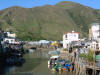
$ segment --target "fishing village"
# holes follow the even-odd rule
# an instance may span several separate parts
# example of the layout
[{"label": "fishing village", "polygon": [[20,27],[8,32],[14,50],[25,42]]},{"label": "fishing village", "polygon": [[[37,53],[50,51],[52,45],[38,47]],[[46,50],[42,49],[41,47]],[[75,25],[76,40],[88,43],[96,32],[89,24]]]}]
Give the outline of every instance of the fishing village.
[{"label": "fishing village", "polygon": [[[21,41],[16,38],[16,34],[12,32],[2,32],[1,34],[0,53],[0,65],[2,66],[1,64],[4,64],[10,67],[14,67],[13,66],[16,68],[15,66],[20,66],[28,62],[28,57],[27,59],[23,56],[30,54],[28,55],[32,58],[30,59],[33,60],[35,59],[34,57],[38,58],[43,57],[43,59],[46,60],[46,64],[44,64],[49,71],[54,74],[54,73],[58,73],[58,75],[63,74],[61,75],[66,75],[66,71],[68,75],[100,75],[100,36],[100,23],[93,23],[92,25],[91,23],[91,28],[89,30],[89,38],[85,38],[81,39],[79,37],[80,33],[75,31],[64,33],[62,36],[62,41],[50,41],[46,40],[34,41]],[[30,65],[36,64],[35,63],[34,61],[31,61]],[[22,72],[18,72],[25,75],[26,71],[24,74],[23,70],[24,71],[23,69]],[[33,73],[29,71],[28,71],[30,75]],[[37,63],[38,64],[40,62],[37,62]],[[26,69],[28,67],[27,65]],[[44,68],[46,67],[41,67]],[[39,60],[35,60],[37,61]],[[31,64],[32,62],[33,64]],[[34,56],[35,55],[37,56]],[[45,59],[44,58],[45,56]],[[32,69],[32,66],[31,67]]]},{"label": "fishing village", "polygon": [[0,75],[100,75],[100,5],[100,1],[78,0],[1,0],[0,3]]}]

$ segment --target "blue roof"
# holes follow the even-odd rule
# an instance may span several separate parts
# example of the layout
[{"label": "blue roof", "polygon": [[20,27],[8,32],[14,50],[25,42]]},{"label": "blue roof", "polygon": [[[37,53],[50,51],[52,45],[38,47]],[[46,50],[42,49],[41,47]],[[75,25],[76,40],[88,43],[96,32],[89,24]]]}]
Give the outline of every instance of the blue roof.
[{"label": "blue roof", "polygon": [[92,25],[100,25],[100,23],[92,23]]}]

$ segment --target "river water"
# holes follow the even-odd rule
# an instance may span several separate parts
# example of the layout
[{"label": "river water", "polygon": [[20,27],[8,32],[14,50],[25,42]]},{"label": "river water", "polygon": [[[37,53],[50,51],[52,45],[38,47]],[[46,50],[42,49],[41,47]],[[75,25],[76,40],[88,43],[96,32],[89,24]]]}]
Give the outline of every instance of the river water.
[{"label": "river water", "polygon": [[25,63],[23,65],[19,66],[14,66],[10,67],[12,66],[8,67],[10,66],[0,65],[0,75],[72,75],[68,72],[65,72],[67,71],[60,73],[62,72],[53,72],[48,68],[48,64],[47,60],[48,62],[48,57],[50,57],[46,54],[49,52],[45,52],[38,51],[31,53],[29,53],[24,55],[25,61]]}]

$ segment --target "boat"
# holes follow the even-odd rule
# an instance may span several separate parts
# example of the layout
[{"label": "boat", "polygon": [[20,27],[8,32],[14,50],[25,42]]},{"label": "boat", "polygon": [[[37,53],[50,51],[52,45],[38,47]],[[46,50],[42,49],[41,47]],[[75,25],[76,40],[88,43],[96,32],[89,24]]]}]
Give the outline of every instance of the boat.
[{"label": "boat", "polygon": [[60,51],[54,50],[55,51],[50,51],[47,53],[51,56],[59,55],[60,53]]},{"label": "boat", "polygon": [[57,55],[53,56],[52,55],[48,61],[48,67],[49,69],[50,65],[54,65],[55,63],[54,62],[59,59],[59,56]]},{"label": "boat", "polygon": [[71,62],[71,61],[63,59],[62,59],[57,55],[53,56],[52,55],[48,61],[48,68],[50,68],[52,72],[53,71],[68,71],[66,70],[71,71],[73,70],[73,66]]}]

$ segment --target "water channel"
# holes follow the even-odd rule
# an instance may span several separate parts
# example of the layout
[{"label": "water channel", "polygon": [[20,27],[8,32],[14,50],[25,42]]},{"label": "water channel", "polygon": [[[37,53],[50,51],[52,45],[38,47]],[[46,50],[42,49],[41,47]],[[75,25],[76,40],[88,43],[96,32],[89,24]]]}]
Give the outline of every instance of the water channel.
[{"label": "water channel", "polygon": [[69,75],[71,74],[68,72],[63,72],[63,74],[61,72],[57,72],[53,73],[48,67],[48,63],[47,60],[48,62],[48,57],[50,57],[46,54],[49,52],[45,52],[38,51],[31,53],[29,53],[24,55],[25,61],[25,63],[23,65],[19,66],[14,66],[10,67],[12,66],[8,67],[10,66],[0,65],[0,75]]}]

